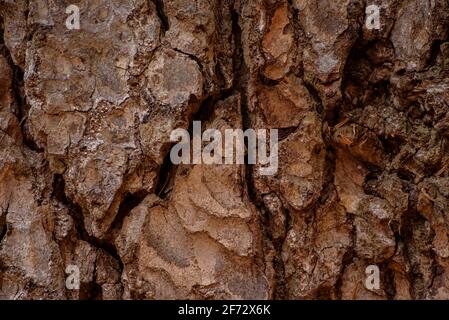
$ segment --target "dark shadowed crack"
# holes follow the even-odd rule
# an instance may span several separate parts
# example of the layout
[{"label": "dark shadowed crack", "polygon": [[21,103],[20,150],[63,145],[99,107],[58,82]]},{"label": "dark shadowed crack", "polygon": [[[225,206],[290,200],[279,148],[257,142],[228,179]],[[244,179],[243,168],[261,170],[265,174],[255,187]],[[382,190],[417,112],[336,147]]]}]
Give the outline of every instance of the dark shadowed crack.
[{"label": "dark shadowed crack", "polygon": [[149,0],[153,2],[156,7],[157,14],[159,19],[161,23],[161,31],[164,36],[167,30],[168,31],[170,27],[169,24],[169,20],[164,11],[164,5],[163,0]]},{"label": "dark shadowed crack", "polygon": [[[171,147],[175,144],[171,144],[167,151],[162,164],[159,170],[158,179],[155,190],[156,195],[163,199],[169,199],[172,189],[177,171],[178,165],[173,164],[170,158],[170,153]],[[193,121],[208,122],[212,117],[216,104],[220,101],[224,101],[235,93],[234,87],[229,89],[224,89],[215,94],[209,96],[202,101],[198,110],[191,118],[189,128],[187,129],[191,137],[193,137]]]},{"label": "dark shadowed crack", "polygon": [[[87,242],[91,245],[96,248],[102,249],[112,256],[112,257],[118,261],[120,270],[120,274],[123,270],[123,264],[118,254],[114,243],[94,237],[88,234],[85,227],[84,218],[81,207],[77,204],[73,202],[66,196],[64,188],[65,186],[65,182],[62,175],[56,174],[53,181],[53,191],[52,196],[67,207],[69,214],[72,218],[74,222],[77,233],[80,239]],[[123,205],[122,208],[127,206]]]},{"label": "dark shadowed crack", "polygon": [[[438,266],[435,255],[430,245],[431,239],[428,239],[429,243],[421,244],[429,249],[424,252],[418,252],[418,254],[425,254],[426,256],[431,258],[432,263],[431,272],[432,274],[430,283],[426,287],[424,283],[423,275],[420,271],[420,266],[414,258],[417,254],[416,241],[420,239],[414,239],[414,232],[417,232],[419,227],[426,224],[427,221],[416,211],[416,198],[412,195],[409,200],[409,209],[403,214],[402,218],[400,234],[401,234],[401,239],[404,245],[404,257],[408,266],[407,271],[409,279],[411,279],[410,287],[412,299],[423,299],[425,294],[432,286],[434,280],[438,274]],[[416,190],[411,192],[416,195]]]},{"label": "dark shadowed crack", "polygon": [[[134,208],[138,206],[145,198],[148,194],[148,192],[143,190],[133,193],[128,193],[124,198],[120,204],[117,215],[115,217],[108,231],[112,233],[112,232],[121,230],[122,225],[124,220]],[[109,240],[113,242],[113,239]]]},{"label": "dark shadowed crack", "polygon": [[155,194],[162,199],[168,199],[171,193],[177,169],[177,165],[173,164],[170,158],[170,150],[166,155],[161,166],[159,170],[158,179],[155,190]]},{"label": "dark shadowed crack", "polygon": [[6,208],[2,210],[0,217],[0,244],[7,232],[7,226],[6,219],[8,212],[9,206],[9,202]]},{"label": "dark shadowed crack", "polygon": [[38,147],[38,146],[33,139],[27,127],[28,123],[27,122],[28,113],[30,109],[30,107],[27,102],[24,87],[24,74],[20,67],[14,64],[12,57],[10,52],[6,46],[3,41],[3,35],[4,31],[2,27],[3,23],[0,16],[0,53],[7,59],[8,63],[11,68],[13,73],[12,82],[12,89],[15,102],[14,109],[13,111],[19,122],[19,124],[22,134],[23,140],[23,144],[31,150],[38,152],[43,152],[43,149]]},{"label": "dark shadowed crack", "polygon": [[[275,254],[273,264],[275,270],[275,274],[273,294],[273,299],[285,299],[287,295],[284,263],[282,257],[282,249],[283,241],[275,241],[271,233],[269,219],[269,215],[264,203],[258,199],[253,177],[254,165],[248,163],[247,159],[245,159],[246,169],[245,167],[246,183],[245,188],[247,191],[249,201],[256,207],[259,214],[260,223],[264,237],[274,246]],[[233,57],[234,73],[234,81],[233,86],[238,93],[239,91],[241,98],[241,108],[243,124],[243,130],[251,128],[251,124],[247,93],[248,91],[249,71],[245,63],[244,56],[242,37],[241,21],[242,17],[236,10],[232,10],[232,27],[234,39],[235,49]],[[264,254],[266,254],[268,244],[264,242]]]}]

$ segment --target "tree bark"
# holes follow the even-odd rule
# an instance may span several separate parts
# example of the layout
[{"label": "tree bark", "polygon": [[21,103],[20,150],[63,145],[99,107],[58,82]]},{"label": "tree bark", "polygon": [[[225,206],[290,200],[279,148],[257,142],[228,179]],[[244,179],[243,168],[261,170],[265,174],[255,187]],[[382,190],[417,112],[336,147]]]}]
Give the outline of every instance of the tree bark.
[{"label": "tree bark", "polygon": [[[449,299],[449,2],[445,0],[167,0],[78,0],[80,29],[70,27],[69,1],[0,1],[0,299]],[[226,129],[279,130],[278,171],[272,175],[261,175],[261,164],[174,164],[170,157],[172,131],[179,128],[192,132],[193,121],[201,121],[201,130],[215,129],[224,134]],[[79,270],[79,289],[67,285],[71,266]],[[376,7],[380,12],[376,28]]]}]

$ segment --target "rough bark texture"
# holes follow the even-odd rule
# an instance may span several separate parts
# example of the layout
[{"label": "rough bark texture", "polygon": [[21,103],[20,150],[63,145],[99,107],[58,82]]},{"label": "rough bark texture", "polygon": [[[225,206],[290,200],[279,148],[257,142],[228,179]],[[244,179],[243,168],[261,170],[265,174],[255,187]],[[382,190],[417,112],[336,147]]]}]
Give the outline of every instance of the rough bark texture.
[{"label": "rough bark texture", "polygon": [[[0,0],[0,299],[449,299],[449,1],[445,0],[152,0]],[[204,128],[279,129],[279,170],[275,176],[260,176],[257,165],[172,165],[169,159],[170,133],[175,128],[190,128],[193,120],[201,120]],[[365,7],[372,3],[381,7],[381,30],[368,30],[365,25]],[[81,30],[67,30],[65,7],[74,3],[81,8]],[[368,291],[364,285],[368,264],[380,267],[381,288]],[[81,290],[68,290],[65,285],[67,264],[80,267]]]}]

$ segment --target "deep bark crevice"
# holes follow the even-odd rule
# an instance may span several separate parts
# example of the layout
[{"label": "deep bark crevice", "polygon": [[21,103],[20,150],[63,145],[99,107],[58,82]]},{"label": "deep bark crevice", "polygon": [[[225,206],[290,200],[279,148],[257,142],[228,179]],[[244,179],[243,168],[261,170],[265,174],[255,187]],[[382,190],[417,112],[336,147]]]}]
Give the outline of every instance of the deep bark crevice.
[{"label": "deep bark crevice", "polygon": [[0,245],[7,232],[8,228],[6,220],[9,208],[9,202],[7,206],[0,215]]},{"label": "deep bark crevice", "polygon": [[24,86],[24,72],[20,67],[14,64],[11,53],[4,43],[3,38],[4,31],[2,18],[0,16],[0,52],[7,60],[9,65],[12,70],[12,87],[14,102],[15,103],[13,112],[18,120],[19,122],[20,129],[22,133],[23,144],[31,150],[39,153],[44,151],[42,147],[41,149],[34,140],[27,127],[27,119],[30,108],[27,102]]},{"label": "deep bark crevice", "polygon": [[[424,253],[417,253],[414,241],[414,233],[425,223],[425,219],[419,215],[419,213],[415,210],[416,206],[416,200],[414,195],[409,201],[409,209],[403,214],[401,224],[400,234],[404,247],[404,251],[403,255],[408,266],[408,277],[410,280],[410,292],[413,299],[423,299],[423,275],[419,269],[419,265],[415,264],[414,256]],[[435,269],[432,272],[432,277],[435,277]],[[416,189],[411,193],[416,195]],[[435,260],[433,257],[433,265],[435,265]]]},{"label": "deep bark crevice", "polygon": [[[275,240],[272,235],[269,226],[269,220],[268,211],[265,206],[256,193],[253,175],[255,169],[254,165],[249,164],[245,158],[245,170],[246,184],[245,188],[247,191],[249,201],[256,207],[259,214],[260,223],[264,237],[274,246],[275,254],[273,265],[275,271],[275,275],[273,293],[273,299],[280,300],[287,298],[287,293],[284,263],[282,257],[282,250],[283,240]],[[242,16],[235,8],[232,12],[232,28],[233,32],[235,49],[233,57],[233,61],[234,77],[233,86],[235,90],[240,93],[243,128],[244,131],[251,128],[250,110],[248,104],[248,99],[247,95],[250,72],[245,62],[242,35],[241,22]],[[271,250],[266,248],[264,243],[264,251]],[[270,80],[268,83],[273,84]]]},{"label": "deep bark crevice", "polygon": [[162,35],[166,35],[164,34],[169,30],[170,26],[169,24],[169,20],[165,13],[164,8],[164,0],[149,0],[152,1],[154,3],[158,17],[161,23]]},{"label": "deep bark crevice", "polygon": [[159,170],[159,175],[155,190],[155,194],[162,199],[168,199],[170,196],[176,172],[178,166],[173,164],[170,158],[170,151],[168,151]]},{"label": "deep bark crevice", "polygon": [[[118,211],[107,233],[111,233],[114,231],[120,231],[124,220],[129,214],[132,210],[141,204],[141,203],[149,193],[145,190],[141,190],[134,193],[127,193],[121,203],[120,203]],[[114,239],[109,240],[112,242]]]},{"label": "deep bark crevice", "polygon": [[79,205],[73,202],[66,196],[64,188],[65,188],[65,182],[63,176],[58,174],[54,174],[52,198],[53,197],[68,208],[69,215],[71,216],[74,222],[76,231],[79,238],[80,239],[87,242],[91,245],[96,248],[102,249],[114,258],[119,264],[120,272],[124,271],[123,270],[123,264],[118,254],[114,243],[109,241],[97,238],[88,234],[86,230],[85,225],[82,209]]}]

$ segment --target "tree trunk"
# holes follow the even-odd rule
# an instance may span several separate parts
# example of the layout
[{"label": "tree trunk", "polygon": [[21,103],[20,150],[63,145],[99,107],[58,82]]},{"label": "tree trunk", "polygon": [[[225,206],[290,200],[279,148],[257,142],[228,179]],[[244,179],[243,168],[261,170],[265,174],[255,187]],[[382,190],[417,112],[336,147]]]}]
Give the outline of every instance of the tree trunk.
[{"label": "tree trunk", "polygon": [[[449,2],[445,0],[131,0],[116,1],[106,0],[56,1],[0,0],[0,299],[449,299]],[[195,147],[208,145],[194,134],[199,123],[203,132],[216,132],[225,140],[227,129],[278,134],[278,140],[266,143],[279,149],[274,172],[264,173],[265,164],[247,161],[252,150],[248,139],[246,163],[173,162],[173,135],[175,129],[185,129],[195,158]]]}]

